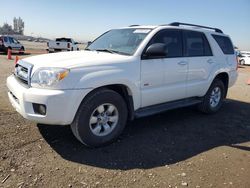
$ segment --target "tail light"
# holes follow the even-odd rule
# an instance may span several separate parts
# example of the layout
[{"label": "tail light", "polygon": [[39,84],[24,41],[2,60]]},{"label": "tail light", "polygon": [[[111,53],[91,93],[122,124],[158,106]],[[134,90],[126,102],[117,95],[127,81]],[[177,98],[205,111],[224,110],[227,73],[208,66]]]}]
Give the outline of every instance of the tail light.
[{"label": "tail light", "polygon": [[240,62],[239,64],[239,58],[236,54],[236,59],[237,65],[236,70],[238,70]]},{"label": "tail light", "polygon": [[3,45],[3,38],[0,38],[0,45]]},{"label": "tail light", "polygon": [[67,46],[67,48],[70,48],[70,43],[68,43]]}]

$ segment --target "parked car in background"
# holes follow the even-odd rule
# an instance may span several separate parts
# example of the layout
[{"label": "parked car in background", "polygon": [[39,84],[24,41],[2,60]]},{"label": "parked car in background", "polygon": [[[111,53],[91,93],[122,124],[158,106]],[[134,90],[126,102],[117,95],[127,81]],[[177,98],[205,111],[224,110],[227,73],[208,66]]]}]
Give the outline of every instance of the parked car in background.
[{"label": "parked car in background", "polygon": [[54,41],[52,41],[52,40],[47,43],[49,53],[50,52],[67,51],[74,51],[79,50],[79,49],[77,45],[79,43],[75,42],[72,38],[58,38]]},{"label": "parked car in background", "polygon": [[16,50],[20,52],[18,53],[24,53],[25,49],[23,45],[16,39],[10,36],[7,36],[4,35],[0,36],[0,51],[3,52],[7,53],[8,49],[12,50]]},{"label": "parked car in background", "polygon": [[241,51],[238,57],[239,57],[239,63],[242,65],[250,65],[250,52],[248,51]]}]

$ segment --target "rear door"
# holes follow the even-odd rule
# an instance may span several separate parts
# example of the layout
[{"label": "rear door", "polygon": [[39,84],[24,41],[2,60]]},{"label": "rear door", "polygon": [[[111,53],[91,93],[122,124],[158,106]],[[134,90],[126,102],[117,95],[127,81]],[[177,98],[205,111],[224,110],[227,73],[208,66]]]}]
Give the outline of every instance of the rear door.
[{"label": "rear door", "polygon": [[141,64],[141,97],[142,107],[163,103],[176,100],[186,98],[186,89],[187,69],[188,65],[186,60],[183,56],[182,34],[180,30],[174,29],[166,29],[158,32],[151,40],[145,49],[149,46],[155,43],[162,43],[166,45],[166,49],[167,55],[165,58],[157,58],[143,59],[142,57]]},{"label": "rear door", "polygon": [[183,32],[184,44],[184,55],[188,60],[189,66],[188,70],[187,83],[187,97],[203,96],[206,91],[209,84],[209,77],[211,73],[214,69],[215,70],[218,65],[215,60],[212,53],[210,45],[204,33],[195,31],[184,30]]}]

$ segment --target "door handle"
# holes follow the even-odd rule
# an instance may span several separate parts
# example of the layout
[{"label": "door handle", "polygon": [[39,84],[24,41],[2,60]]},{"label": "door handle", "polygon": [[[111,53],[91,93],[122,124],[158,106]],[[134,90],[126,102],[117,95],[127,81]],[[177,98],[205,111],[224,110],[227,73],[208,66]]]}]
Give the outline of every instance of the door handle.
[{"label": "door handle", "polygon": [[209,59],[208,58],[207,63],[211,64],[215,62],[211,59]]},{"label": "door handle", "polygon": [[181,61],[177,63],[182,66],[187,65],[187,62],[185,61]]}]

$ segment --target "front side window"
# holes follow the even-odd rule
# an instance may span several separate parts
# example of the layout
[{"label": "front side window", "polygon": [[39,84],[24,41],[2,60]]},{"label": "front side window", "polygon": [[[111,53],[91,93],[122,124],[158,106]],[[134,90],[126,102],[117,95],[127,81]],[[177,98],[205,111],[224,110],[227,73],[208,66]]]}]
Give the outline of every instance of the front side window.
[{"label": "front side window", "polygon": [[92,43],[90,44],[86,50],[107,51],[105,52],[117,53],[127,55],[133,55],[140,44],[149,33],[152,29],[146,29],[130,28],[128,29],[119,29],[111,30],[105,33],[98,38]]},{"label": "front side window", "polygon": [[179,57],[180,57],[183,55],[182,38],[181,32],[178,30],[173,30],[167,29],[169,30],[164,30],[160,31],[153,37],[149,43],[146,48],[153,44],[157,43],[161,43],[165,44],[166,48],[166,58]]},{"label": "front side window", "polygon": [[14,42],[13,38],[10,37],[9,39],[10,43],[14,43]]},{"label": "front side window", "polygon": [[183,31],[184,35],[185,52],[185,56],[189,57],[204,56],[211,56],[212,54],[210,46],[204,34],[200,32],[192,31]]}]

